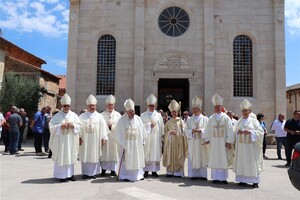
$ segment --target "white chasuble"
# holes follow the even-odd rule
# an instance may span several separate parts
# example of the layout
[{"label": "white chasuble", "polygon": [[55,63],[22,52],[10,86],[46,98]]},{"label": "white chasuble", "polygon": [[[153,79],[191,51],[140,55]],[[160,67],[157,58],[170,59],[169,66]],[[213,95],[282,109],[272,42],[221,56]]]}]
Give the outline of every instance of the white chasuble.
[{"label": "white chasuble", "polygon": [[145,157],[145,161],[148,162],[160,162],[161,158],[162,149],[162,136],[164,131],[164,127],[163,120],[161,116],[161,114],[156,111],[152,112],[147,111],[141,114],[141,118],[144,124],[146,131],[149,136],[145,141],[144,149]]},{"label": "white chasuble", "polygon": [[135,115],[132,119],[127,116],[129,115],[125,114],[120,118],[120,119],[117,124],[115,132],[116,138],[117,143],[123,148],[125,152],[124,159],[122,162],[122,166],[124,165],[127,171],[128,170],[139,170],[145,167],[144,150],[143,148],[144,140],[147,136],[147,133],[144,127],[144,125],[142,121],[139,116]]},{"label": "white chasuble", "polygon": [[[213,169],[228,169],[228,168],[231,164],[230,162],[233,158],[233,152],[225,147],[225,143],[228,143],[233,144],[234,140],[233,128],[232,125],[231,120],[225,113],[222,113],[218,114],[213,114],[209,119],[205,130],[204,137],[209,140],[210,145],[209,154],[209,159],[208,166]],[[232,148],[233,150],[233,145],[232,144]]]},{"label": "white chasuble", "polygon": [[[202,145],[206,142],[205,141],[203,137],[203,134],[205,130],[206,125],[209,119],[201,114],[198,116],[193,116],[189,118],[186,124],[185,131],[188,141],[188,146],[189,160],[191,164],[191,168],[193,169],[197,169],[206,168],[208,163],[208,145]],[[192,129],[201,130],[201,133],[192,133]]]},{"label": "white chasuble", "polygon": [[83,113],[79,116],[82,126],[82,128],[80,132],[80,138],[81,138],[83,142],[80,146],[79,149],[79,158],[82,162],[87,163],[98,163],[100,158],[102,154],[102,144],[101,140],[103,139],[107,139],[108,129],[108,128],[104,119],[101,114],[96,111],[92,113],[88,112]]},{"label": "white chasuble", "polygon": [[[77,114],[71,111],[67,113],[63,112],[64,111],[60,111],[53,116],[49,123],[50,133],[51,133],[50,138],[49,146],[52,152],[52,158],[57,166],[63,166],[77,164],[77,156],[79,148],[79,138],[78,136],[81,129],[81,124]],[[75,128],[63,129],[61,127],[61,125],[68,122],[73,124]]]},{"label": "white chasuble", "polygon": [[[257,120],[251,117],[249,117],[246,119],[241,118],[234,127],[234,131],[236,136],[235,149],[235,160],[233,170],[236,174],[236,181],[240,182],[249,183],[259,183],[259,175],[263,168],[263,163],[262,148],[263,138],[264,132],[261,126]],[[250,134],[238,134],[238,130],[247,130],[251,132]]]},{"label": "white chasuble", "polygon": [[101,113],[104,118],[105,122],[111,124],[111,128],[109,130],[107,143],[103,145],[103,149],[101,159],[101,167],[106,170],[110,170],[115,171],[117,170],[117,164],[119,161],[119,146],[116,141],[115,131],[117,123],[121,117],[120,113],[114,110],[111,112],[109,112],[106,110]]}]

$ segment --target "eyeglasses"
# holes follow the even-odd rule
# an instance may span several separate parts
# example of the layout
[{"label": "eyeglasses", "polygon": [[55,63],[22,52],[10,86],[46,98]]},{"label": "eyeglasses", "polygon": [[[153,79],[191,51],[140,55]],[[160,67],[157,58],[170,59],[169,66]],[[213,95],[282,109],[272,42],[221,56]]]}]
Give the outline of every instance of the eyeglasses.
[{"label": "eyeglasses", "polygon": [[70,107],[70,105],[63,105],[63,107]]}]

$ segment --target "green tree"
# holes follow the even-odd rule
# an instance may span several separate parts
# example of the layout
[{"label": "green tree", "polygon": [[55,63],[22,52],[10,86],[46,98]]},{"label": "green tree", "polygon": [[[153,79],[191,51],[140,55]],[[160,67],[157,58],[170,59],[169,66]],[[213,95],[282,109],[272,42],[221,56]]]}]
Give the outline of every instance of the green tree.
[{"label": "green tree", "polygon": [[2,88],[0,92],[0,103],[2,111],[5,112],[9,110],[12,105],[14,105],[20,108],[24,108],[29,115],[32,115],[37,110],[38,106],[38,104],[42,96],[46,91],[44,87],[40,87],[39,83],[36,81],[29,78],[30,77],[22,76],[18,75],[12,72],[10,72],[5,74],[5,78],[2,84]]}]

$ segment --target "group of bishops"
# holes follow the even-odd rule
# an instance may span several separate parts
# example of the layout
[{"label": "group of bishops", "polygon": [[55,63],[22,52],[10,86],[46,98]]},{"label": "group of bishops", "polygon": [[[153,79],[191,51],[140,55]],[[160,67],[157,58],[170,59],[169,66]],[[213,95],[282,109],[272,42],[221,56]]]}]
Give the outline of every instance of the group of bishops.
[{"label": "group of bishops", "polygon": [[193,114],[185,124],[179,115],[181,108],[181,104],[172,99],[168,107],[171,113],[171,119],[164,124],[161,114],[156,111],[157,99],[153,94],[149,95],[146,101],[147,105],[147,110],[139,116],[135,114],[135,104],[130,98],[124,102],[125,113],[122,117],[114,108],[116,100],[112,94],[106,98],[106,110],[101,113],[96,111],[97,100],[92,94],[86,99],[87,110],[78,117],[76,113],[70,110],[71,98],[66,94],[61,98],[62,110],[54,115],[49,124],[51,134],[50,141],[50,147],[53,153],[54,167],[54,177],[62,182],[75,181],[74,172],[74,166],[77,162],[77,157],[81,161],[82,179],[96,178],[96,175],[105,176],[106,171],[110,171],[111,176],[118,176],[118,180],[131,181],[142,180],[150,175],[158,178],[158,173],[162,156],[163,165],[166,169],[166,177],[184,177],[184,161],[188,156],[188,176],[192,179],[207,180],[208,175],[207,168],[211,168],[211,178],[213,183],[227,184],[228,170],[231,166],[236,174],[236,182],[240,185],[252,184],[253,188],[257,188],[260,181],[260,173],[263,168],[262,150],[263,130],[259,123],[252,113],[252,105],[246,98],[240,105],[242,116],[233,127],[231,119],[223,111],[223,98],[216,93],[211,99],[214,106],[214,114],[208,118],[202,114],[202,99],[196,95],[192,101],[192,110]]}]

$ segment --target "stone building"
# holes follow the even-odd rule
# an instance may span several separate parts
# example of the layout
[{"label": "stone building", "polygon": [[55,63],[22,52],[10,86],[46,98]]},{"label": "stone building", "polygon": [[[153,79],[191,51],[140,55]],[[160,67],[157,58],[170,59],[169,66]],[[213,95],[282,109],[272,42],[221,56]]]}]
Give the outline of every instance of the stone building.
[{"label": "stone building", "polygon": [[145,99],[150,93],[154,93],[158,98],[158,107],[167,110],[168,102],[174,98],[182,103],[182,109],[189,109],[193,96],[198,95],[204,100],[203,109],[209,116],[214,110],[210,99],[216,91],[223,97],[225,107],[240,115],[239,104],[244,98],[248,98],[254,105],[254,113],[261,112],[266,113],[266,121],[272,120],[275,113],[286,111],[285,84],[285,43],[284,20],[284,0],[188,0],[184,1],[176,0],[89,0],[84,1],[76,0],[70,0],[69,44],[68,49],[67,93],[71,96],[73,107],[77,112],[85,105],[86,97],[90,94],[96,95],[100,109],[104,107],[104,100],[107,95],[114,94],[117,99],[117,109],[123,110],[123,104],[126,98],[132,98],[141,111],[145,110]]},{"label": "stone building", "polygon": [[43,96],[39,104],[38,108],[40,109],[45,106],[50,106],[54,108],[56,107],[57,102],[58,86],[60,78],[42,69],[41,70],[41,65],[47,62],[28,52],[14,44],[10,42],[2,37],[0,37],[0,84],[1,86],[5,73],[10,72],[14,72],[17,74],[26,76],[31,78],[39,82],[40,86],[45,88],[47,91]]},{"label": "stone building", "polygon": [[300,83],[298,84],[297,84],[287,87],[286,92],[287,110],[287,118],[293,118],[293,112],[296,110],[300,110]]}]

